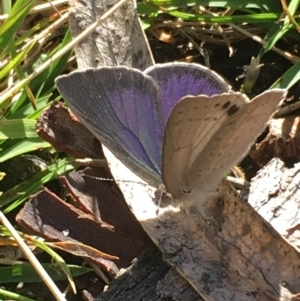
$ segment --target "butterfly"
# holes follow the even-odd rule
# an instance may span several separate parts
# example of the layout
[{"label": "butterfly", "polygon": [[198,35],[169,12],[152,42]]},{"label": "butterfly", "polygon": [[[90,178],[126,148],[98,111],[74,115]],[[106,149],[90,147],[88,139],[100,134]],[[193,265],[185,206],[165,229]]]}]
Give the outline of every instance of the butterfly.
[{"label": "butterfly", "polygon": [[125,67],[105,67],[76,71],[68,75],[58,77],[56,81],[57,88],[73,112],[83,124],[131,170],[151,185],[156,187],[163,182],[168,192],[179,202],[195,202],[202,191],[214,191],[226,172],[244,156],[256,138],[262,131],[287,92],[283,89],[268,90],[250,101],[244,94],[232,91],[230,85],[217,74],[209,69],[200,65],[183,63],[156,64],[143,72],[136,69]]}]

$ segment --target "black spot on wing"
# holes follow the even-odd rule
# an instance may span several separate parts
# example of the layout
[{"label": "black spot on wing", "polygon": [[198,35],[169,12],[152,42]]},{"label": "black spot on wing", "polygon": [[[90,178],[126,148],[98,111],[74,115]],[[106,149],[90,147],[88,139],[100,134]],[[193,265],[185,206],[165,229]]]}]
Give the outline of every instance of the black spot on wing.
[{"label": "black spot on wing", "polygon": [[223,103],[222,109],[226,109],[225,110],[229,108],[231,104],[231,101],[227,101],[224,105]]},{"label": "black spot on wing", "polygon": [[228,116],[231,116],[238,112],[239,108],[237,105],[232,105],[227,111]]}]

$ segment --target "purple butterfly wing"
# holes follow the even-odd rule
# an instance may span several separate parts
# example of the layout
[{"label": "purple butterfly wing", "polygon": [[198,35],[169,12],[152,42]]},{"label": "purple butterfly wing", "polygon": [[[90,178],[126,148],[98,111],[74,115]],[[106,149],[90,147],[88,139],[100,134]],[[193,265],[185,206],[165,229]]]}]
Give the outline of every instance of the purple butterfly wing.
[{"label": "purple butterfly wing", "polygon": [[160,119],[158,116],[159,108],[158,90],[157,86],[153,80],[138,70],[125,67],[105,67],[97,69],[88,69],[84,71],[78,71],[74,72],[69,75],[59,77],[56,81],[57,88],[79,120],[87,126],[101,142],[102,142],[126,165],[143,178],[153,185],[158,185],[161,181],[161,154],[163,130]]},{"label": "purple butterfly wing", "polygon": [[209,96],[230,91],[231,87],[216,73],[201,65],[189,63],[169,63],[167,64],[159,64],[146,69],[144,73],[152,77],[158,85],[159,87],[161,103],[162,121],[165,128],[168,119],[175,105],[179,102],[181,98],[190,95],[196,96],[202,94]]}]

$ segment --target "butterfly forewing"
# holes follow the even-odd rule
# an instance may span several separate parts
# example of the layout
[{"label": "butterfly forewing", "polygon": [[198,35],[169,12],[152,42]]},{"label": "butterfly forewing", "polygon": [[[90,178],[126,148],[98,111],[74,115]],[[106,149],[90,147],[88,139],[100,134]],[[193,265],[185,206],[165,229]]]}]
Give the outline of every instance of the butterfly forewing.
[{"label": "butterfly forewing", "polygon": [[163,180],[168,192],[172,194],[174,198],[179,198],[183,193],[183,185],[185,187],[186,179],[199,156],[215,134],[222,127],[224,122],[228,119],[228,114],[234,112],[246,104],[246,98],[240,93],[234,93],[232,92],[210,97],[202,95],[194,97],[188,96],[183,98],[176,106],[173,110],[169,118],[165,131],[163,149]]},{"label": "butterfly forewing", "polygon": [[125,67],[106,67],[98,69],[88,69],[84,71],[74,72],[67,76],[59,77],[56,82],[58,89],[76,116],[93,132],[96,137],[115,153],[115,155],[135,172],[143,178],[153,185],[158,185],[161,181],[161,145],[163,128],[158,117],[158,89],[153,79],[134,69],[129,69]]}]

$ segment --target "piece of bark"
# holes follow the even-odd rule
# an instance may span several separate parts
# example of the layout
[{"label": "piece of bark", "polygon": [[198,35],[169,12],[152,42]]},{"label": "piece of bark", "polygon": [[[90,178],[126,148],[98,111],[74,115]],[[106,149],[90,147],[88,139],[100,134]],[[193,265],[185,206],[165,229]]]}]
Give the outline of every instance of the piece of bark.
[{"label": "piece of bark", "polygon": [[[131,234],[135,231],[126,231],[126,226],[121,224],[112,231],[88,215],[71,205],[61,200],[46,188],[33,196],[25,205],[16,217],[18,224],[43,237],[50,241],[67,242],[79,242],[92,247],[102,252],[119,257],[119,261],[113,262],[100,258],[95,262],[99,264],[114,277],[118,272],[118,268],[129,266],[132,259],[139,255],[149,244],[149,239],[141,240]],[[123,223],[128,223],[130,226],[130,219],[123,219]],[[138,227],[134,223],[132,227]],[[117,214],[114,219],[118,219]],[[93,262],[96,259],[92,258]]]},{"label": "piece of bark", "polygon": [[201,301],[203,300],[197,293],[183,277],[178,273],[176,269],[172,267],[169,270],[164,279],[163,279],[158,282],[156,290],[158,295],[162,297],[171,297],[175,301],[185,301],[189,300],[194,301]]},{"label": "piece of bark", "polygon": [[[134,261],[131,267],[129,268],[111,284],[108,291],[101,294],[97,297],[96,301],[107,301],[111,300],[118,301],[174,301],[171,297],[167,298],[157,295],[156,290],[157,282],[164,279],[170,268],[162,261],[160,252],[156,248],[151,248]],[[188,301],[193,301],[190,299],[185,299]]]},{"label": "piece of bark", "polygon": [[293,168],[287,168],[284,163],[279,159],[273,159],[263,168],[259,171],[255,178],[252,179],[250,188],[249,203],[284,237],[295,246],[300,247],[300,205],[299,201],[300,197],[300,192],[299,188],[300,184],[300,163],[296,164]]},{"label": "piece of bark", "polygon": [[55,147],[59,151],[72,155],[78,158],[94,158],[99,159],[104,157],[101,146],[101,144],[87,128],[65,107],[61,103],[55,102],[50,107],[43,111],[36,123],[36,130],[38,135]]},{"label": "piece of bark", "polygon": [[161,258],[161,253],[155,248],[151,248],[139,256],[126,271],[111,284],[108,291],[101,294],[96,298],[96,301],[100,301],[112,300],[116,301],[120,300],[125,301],[138,301],[143,300],[156,301],[199,301],[203,300],[195,291],[184,278],[182,278],[174,268],[171,268],[164,263]]},{"label": "piece of bark", "polygon": [[[106,244],[105,236],[105,232],[98,223],[91,226],[85,224],[93,223],[93,221],[89,219],[84,219],[78,220],[81,211],[61,200],[47,189],[45,187],[44,189],[32,196],[15,218],[18,224],[36,234],[51,241],[62,242],[68,241],[73,243],[80,242],[86,244],[92,240],[87,237],[90,231],[86,231],[86,228],[95,229],[99,234],[100,239],[92,241],[93,247],[105,252],[105,246],[101,245],[101,240]],[[115,263],[104,258],[97,258],[96,263],[109,273],[113,277],[117,275],[119,271]],[[79,230],[83,230],[84,234],[79,231]]]},{"label": "piece of bark", "polygon": [[284,118],[274,119],[270,120],[269,128],[269,132],[265,139],[258,144],[255,150],[251,151],[250,155],[256,162],[259,166],[263,166],[267,164],[272,158],[276,157],[282,160],[290,166],[295,163],[300,161],[300,117],[296,116],[288,116]]},{"label": "piece of bark", "polygon": [[[97,169],[86,168],[84,171],[78,172],[74,171],[61,178],[65,178],[64,183],[68,192],[72,194],[76,204],[82,210],[88,214],[94,215],[95,219],[106,223],[113,226],[115,231],[129,234],[133,237],[145,245],[149,245],[150,241],[148,237],[129,209],[127,205],[124,201],[120,192],[115,182],[106,182],[103,180],[97,178]],[[130,256],[130,260],[132,259],[130,250],[126,250],[126,245],[123,250]],[[139,254],[133,254],[136,256]]]}]

